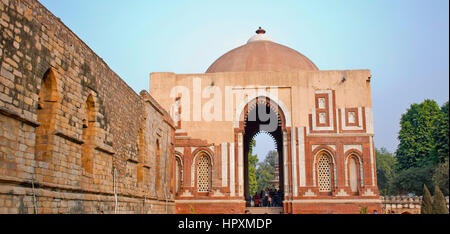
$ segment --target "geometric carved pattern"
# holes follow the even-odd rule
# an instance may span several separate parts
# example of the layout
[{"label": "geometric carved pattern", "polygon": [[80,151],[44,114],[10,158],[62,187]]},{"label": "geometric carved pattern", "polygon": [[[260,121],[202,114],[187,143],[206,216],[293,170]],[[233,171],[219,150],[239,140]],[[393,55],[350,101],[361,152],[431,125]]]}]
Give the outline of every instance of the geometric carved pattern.
[{"label": "geometric carved pattern", "polygon": [[310,116],[311,120],[310,124],[313,131],[334,131],[333,116],[334,116],[333,109],[334,108],[333,104],[333,100],[334,92],[331,90],[316,90],[315,95],[315,108]]},{"label": "geometric carved pattern", "polygon": [[352,111],[350,112],[348,112],[348,123],[352,124],[356,123],[356,112]]},{"label": "geometric carved pattern", "polygon": [[325,109],[326,107],[326,99],[324,98],[318,98],[318,108],[321,109]]},{"label": "geometric carved pattern", "polygon": [[330,157],[328,157],[325,153],[319,158],[318,165],[318,179],[319,191],[322,192],[331,192],[331,166]]},{"label": "geometric carved pattern", "polygon": [[326,124],[327,122],[327,113],[325,112],[320,112],[319,115],[319,123],[322,124]]},{"label": "geometric carved pattern", "polygon": [[209,192],[210,188],[210,177],[209,179],[210,171],[210,165],[208,157],[206,155],[202,155],[198,160],[197,171],[197,182],[198,192]]}]

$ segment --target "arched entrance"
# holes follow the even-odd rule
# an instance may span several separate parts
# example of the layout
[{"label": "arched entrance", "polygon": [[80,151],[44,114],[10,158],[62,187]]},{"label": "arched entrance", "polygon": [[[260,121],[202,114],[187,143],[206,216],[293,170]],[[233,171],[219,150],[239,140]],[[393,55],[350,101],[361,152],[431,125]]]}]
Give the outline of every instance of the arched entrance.
[{"label": "arched entrance", "polygon": [[[280,192],[285,190],[285,177],[283,176],[285,173],[284,163],[286,159],[284,159],[284,150],[288,150],[288,148],[284,147],[286,131],[286,125],[285,116],[279,105],[268,97],[264,96],[259,96],[248,102],[244,108],[241,115],[239,126],[236,131],[242,134],[243,154],[243,182],[244,196],[247,201],[249,198],[249,190],[248,165],[249,167],[248,155],[251,142],[255,135],[261,132],[264,132],[270,135],[274,139],[278,158],[279,188]],[[247,204],[251,204],[248,201]]]}]

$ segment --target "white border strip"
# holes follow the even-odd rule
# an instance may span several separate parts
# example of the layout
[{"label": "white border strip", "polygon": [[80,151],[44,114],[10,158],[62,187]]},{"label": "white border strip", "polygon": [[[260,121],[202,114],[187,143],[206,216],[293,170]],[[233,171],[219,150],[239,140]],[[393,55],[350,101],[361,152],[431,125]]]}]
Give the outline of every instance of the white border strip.
[{"label": "white border strip", "polygon": [[304,132],[304,128],[305,127],[302,126],[298,127],[298,133],[299,151],[299,171],[300,169],[299,177],[300,187],[302,187],[306,186],[306,175],[305,164],[306,166],[305,157],[305,151]]},{"label": "white border strip", "polygon": [[228,181],[228,173],[227,175],[228,168],[227,166],[228,162],[228,154],[227,143],[223,143],[221,144],[222,156],[222,187],[227,187]]},{"label": "white border strip", "polygon": [[291,147],[292,165],[292,178],[293,196],[297,196],[298,194],[297,172],[297,161],[296,146],[296,142],[295,138],[296,128],[292,128],[291,131]]},{"label": "white border strip", "polygon": [[233,197],[235,196],[235,154],[234,143],[230,143],[230,180],[230,196]]},{"label": "white border strip", "polygon": [[287,136],[287,132],[285,131],[283,131],[283,155],[284,173],[284,188],[285,196],[289,196],[290,192],[289,186],[288,175],[289,171],[288,170],[288,149]]},{"label": "white border strip", "polygon": [[366,132],[370,134],[374,134],[373,116],[372,109],[373,108],[366,107],[365,106],[365,110],[366,126]]},{"label": "white border strip", "polygon": [[243,135],[242,133],[238,133],[238,180],[239,184],[238,189],[238,194],[239,196],[243,196],[244,190],[244,173],[243,175],[244,170],[243,155],[244,155],[243,142]]},{"label": "white border strip", "polygon": [[371,168],[372,174],[371,172],[372,176],[372,185],[375,186],[375,175],[376,177],[375,173],[376,169],[375,168],[374,156],[373,147],[373,137],[370,137],[370,148],[369,150],[370,154]]}]

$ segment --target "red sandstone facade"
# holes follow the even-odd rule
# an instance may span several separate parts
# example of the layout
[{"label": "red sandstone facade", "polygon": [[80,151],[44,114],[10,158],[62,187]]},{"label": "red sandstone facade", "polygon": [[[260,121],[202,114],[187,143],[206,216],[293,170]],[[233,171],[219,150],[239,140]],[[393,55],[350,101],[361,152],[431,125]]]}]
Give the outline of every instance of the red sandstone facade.
[{"label": "red sandstone facade", "polygon": [[[175,150],[180,166],[176,168],[179,181],[176,196],[176,213],[243,213],[246,207],[245,200],[248,196],[247,163],[248,143],[257,132],[262,120],[250,121],[257,108],[265,108],[278,119],[278,126],[271,134],[276,141],[280,164],[280,186],[285,193],[283,205],[285,213],[359,213],[362,207],[367,207],[369,211],[381,211],[381,202],[377,187],[370,89],[371,75],[369,70],[321,71],[303,55],[288,48],[273,42],[260,32],[245,45],[229,52],[216,61],[205,74],[152,73],[150,81],[150,92],[165,109],[172,110],[173,117],[178,123],[175,139]],[[220,114],[214,108],[206,110],[214,113],[212,120],[203,120],[198,112],[206,111],[200,107],[214,101],[214,107],[220,109]],[[203,164],[197,160],[203,156],[208,157],[209,167],[206,174]],[[173,91],[176,86],[186,87],[181,91]],[[203,191],[204,186],[208,186],[208,191]],[[199,191],[199,182],[202,186]]]},{"label": "red sandstone facade", "polygon": [[[338,71],[321,71],[306,57],[296,51],[271,41],[261,30],[245,45],[225,55],[211,66],[205,74],[152,73],[149,92],[134,93],[99,57],[62,23],[38,2],[33,0],[2,0],[0,4],[0,30],[2,35],[0,49],[0,213],[245,213],[248,182],[246,178],[248,141],[260,130],[256,127],[264,122],[260,119],[252,120],[252,116],[258,108],[264,108],[277,120],[276,128],[271,133],[276,140],[280,166],[280,186],[284,191],[284,213],[358,213],[363,206],[371,210],[381,210],[381,202],[377,188],[370,87],[370,72],[366,70]],[[210,105],[214,113],[211,119],[205,120],[202,111],[205,105]],[[184,92],[172,94],[173,87],[185,87]],[[224,96],[216,102],[206,102],[220,93]]]}]

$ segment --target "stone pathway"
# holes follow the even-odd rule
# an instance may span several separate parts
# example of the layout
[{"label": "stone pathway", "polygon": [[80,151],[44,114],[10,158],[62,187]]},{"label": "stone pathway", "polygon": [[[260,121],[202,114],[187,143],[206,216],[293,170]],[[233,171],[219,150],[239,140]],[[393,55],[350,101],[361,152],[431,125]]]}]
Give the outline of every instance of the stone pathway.
[{"label": "stone pathway", "polygon": [[246,210],[248,210],[252,213],[250,214],[282,214],[283,212],[283,208],[281,207],[247,207]]}]

